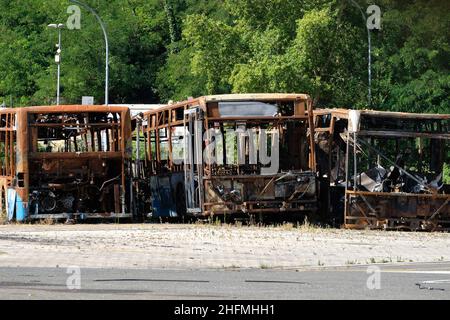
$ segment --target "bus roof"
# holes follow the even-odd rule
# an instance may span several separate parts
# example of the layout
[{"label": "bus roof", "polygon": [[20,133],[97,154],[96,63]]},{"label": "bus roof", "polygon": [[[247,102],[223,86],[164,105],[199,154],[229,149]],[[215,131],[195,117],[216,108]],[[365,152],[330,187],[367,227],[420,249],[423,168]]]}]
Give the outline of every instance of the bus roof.
[{"label": "bus roof", "polygon": [[[353,110],[359,112],[361,116],[377,117],[384,118],[399,118],[412,120],[417,119],[426,119],[445,120],[450,119],[450,114],[439,114],[411,113],[388,111],[382,111],[370,110],[367,109],[363,110]],[[349,112],[353,109],[337,108],[335,109],[318,109],[314,110],[314,114],[318,115],[331,113],[335,114],[344,118],[348,118]]]},{"label": "bus roof", "polygon": [[61,113],[73,112],[77,113],[92,112],[125,112],[130,110],[126,107],[113,106],[97,105],[61,105],[59,106],[38,106],[18,108],[8,108],[0,109],[0,113],[14,113],[22,110],[26,112],[35,113]]},{"label": "bus roof", "polygon": [[246,101],[272,101],[277,100],[281,101],[302,100],[311,100],[310,96],[306,94],[286,93],[248,93],[246,94],[231,94],[215,95],[203,96],[195,98],[188,100],[176,102],[172,104],[164,105],[163,104],[160,108],[156,108],[146,111],[145,114],[151,114],[180,107],[187,104],[191,105],[202,102],[206,104],[210,102],[223,102]]},{"label": "bus roof", "polygon": [[224,101],[222,102],[231,101],[244,101],[259,100],[257,101],[266,100],[292,100],[299,99],[306,100],[310,99],[310,96],[306,94],[300,94],[292,93],[288,94],[282,93],[253,93],[249,94],[235,94],[213,95],[201,97],[198,99],[203,99],[207,102]]},{"label": "bus roof", "polygon": [[149,111],[156,110],[163,108],[167,106],[167,104],[110,104],[110,106],[126,107],[130,109],[131,116],[134,117],[140,114],[140,113],[144,113]]}]

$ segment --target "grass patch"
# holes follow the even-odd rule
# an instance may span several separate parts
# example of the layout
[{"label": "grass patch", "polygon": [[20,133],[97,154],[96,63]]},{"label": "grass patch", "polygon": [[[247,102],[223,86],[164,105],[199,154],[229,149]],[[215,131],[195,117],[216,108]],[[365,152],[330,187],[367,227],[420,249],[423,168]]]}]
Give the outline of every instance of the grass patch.
[{"label": "grass patch", "polygon": [[0,224],[6,224],[7,222],[7,216],[6,211],[2,210],[0,213]]},{"label": "grass patch", "polygon": [[294,229],[294,225],[295,224],[291,223],[284,222],[281,227],[284,230],[290,230]]},{"label": "grass patch", "polygon": [[58,222],[54,219],[50,218],[44,218],[46,219],[42,219],[36,224],[41,225],[54,225]]},{"label": "grass patch", "polygon": [[327,228],[310,222],[307,216],[306,216],[303,222],[303,224],[299,225],[297,225],[298,230],[304,232],[313,232],[322,230]]}]

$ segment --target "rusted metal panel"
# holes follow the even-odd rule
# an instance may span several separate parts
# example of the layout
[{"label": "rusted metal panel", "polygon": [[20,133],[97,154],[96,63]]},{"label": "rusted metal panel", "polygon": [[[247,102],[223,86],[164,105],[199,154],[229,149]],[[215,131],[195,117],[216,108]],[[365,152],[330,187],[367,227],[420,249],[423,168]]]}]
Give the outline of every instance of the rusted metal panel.
[{"label": "rusted metal panel", "polygon": [[[180,196],[177,192],[180,185],[178,177],[194,175],[190,179],[195,186],[185,188],[185,182],[181,181],[184,189],[188,190],[184,197],[191,198],[198,206],[189,210],[193,215],[206,216],[213,214],[240,213],[292,212],[315,212],[317,207],[317,186],[315,182],[315,149],[311,144],[314,140],[314,128],[311,98],[304,94],[238,94],[228,95],[207,96],[189,100],[144,113],[143,133],[146,140],[148,164],[145,168],[145,180],[152,181],[159,177],[162,183],[167,176],[170,182],[165,182],[173,200],[173,207],[167,213],[177,210],[185,212],[186,208],[175,208],[175,204],[188,200],[176,201]],[[237,163],[231,166],[225,165],[211,165],[202,161],[198,164],[185,166],[174,163],[174,144],[186,141],[186,136],[177,142],[182,131],[186,130],[189,116],[201,123],[201,135],[205,134],[209,137],[202,143],[204,148],[212,144],[211,130],[216,129],[225,133],[226,128],[237,129],[241,127],[258,132],[263,128],[273,128],[279,132],[283,148],[290,146],[292,152],[288,157],[285,153],[281,158],[281,167],[277,175],[265,176],[260,174],[261,166],[242,163],[249,160],[237,158]],[[257,107],[258,103],[262,104],[283,105],[286,109],[279,109],[276,114],[267,115]],[[159,188],[152,188],[151,197],[155,199],[155,206],[161,207],[161,199],[168,198],[166,194],[158,196]],[[270,182],[279,178],[285,179],[285,173],[290,173],[293,177],[291,182],[284,181]],[[238,107],[246,102],[249,107],[245,109],[247,114]],[[246,142],[247,157],[250,149],[250,143]],[[308,182],[300,180],[302,176],[307,176]],[[223,151],[225,159],[227,151],[224,146]],[[200,144],[192,152],[198,152]],[[235,115],[232,110],[241,110]],[[300,204],[304,200],[308,205]]]},{"label": "rusted metal panel", "polygon": [[[131,122],[129,109],[125,107],[91,106],[42,106],[2,110],[1,112],[14,115],[14,128],[15,136],[10,135],[8,142],[15,138],[15,143],[9,146],[15,149],[14,174],[9,177],[9,187],[14,189],[17,194],[16,218],[22,212],[25,219],[39,219],[47,217],[72,217],[76,218],[103,217],[132,217],[130,212],[131,200],[126,190],[130,178],[129,163],[131,156]],[[120,207],[116,202],[120,198]],[[13,123],[13,117],[8,120]]]},{"label": "rusted metal panel", "polygon": [[[442,182],[444,163],[449,164],[450,122],[450,114],[421,114],[373,111],[369,110],[355,111],[340,109],[323,109],[314,111],[315,122],[323,125],[316,131],[316,138],[326,132],[336,132],[330,145],[340,143],[346,144],[345,165],[346,178],[342,181],[333,181],[331,172],[336,162],[336,153],[324,150],[324,157],[329,159],[330,182],[345,189],[344,225],[349,228],[372,228],[425,230],[450,229],[450,187]],[[326,144],[326,139],[318,138],[317,147],[322,142]],[[351,123],[352,118],[357,113],[356,123]],[[341,123],[339,128],[335,125]]]}]

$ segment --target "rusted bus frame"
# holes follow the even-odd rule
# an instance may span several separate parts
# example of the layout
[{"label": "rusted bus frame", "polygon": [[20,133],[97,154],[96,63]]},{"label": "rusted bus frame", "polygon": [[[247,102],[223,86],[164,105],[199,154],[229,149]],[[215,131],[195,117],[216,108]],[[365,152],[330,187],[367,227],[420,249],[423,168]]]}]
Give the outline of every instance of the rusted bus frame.
[{"label": "rusted bus frame", "polygon": [[[310,117],[304,116],[293,116],[291,117],[262,117],[246,118],[234,117],[212,118],[207,118],[205,122],[206,122],[206,129],[210,129],[214,127],[214,123],[218,123],[237,122],[242,121],[247,124],[258,126],[266,124],[274,124],[274,126],[278,128],[287,121],[292,120],[302,121],[308,122]],[[316,151],[309,149],[310,152],[308,161],[308,165],[311,170],[315,171],[315,160],[314,152]],[[208,173],[206,176],[209,178],[213,177],[211,173],[212,172],[210,164],[206,164],[206,169]],[[245,176],[240,176],[255,179],[259,179],[259,177]],[[212,122],[213,126],[210,126]],[[207,138],[210,140],[210,137]]]},{"label": "rusted bus frame", "polygon": [[[36,124],[31,124],[30,127],[47,127],[51,128],[56,127],[80,127],[78,128],[87,127],[108,128],[119,128],[121,124],[109,123],[103,124],[87,123],[83,124],[75,123],[66,123],[56,124],[50,123],[46,124],[40,123],[34,123]],[[1,132],[1,127],[0,130]]]},{"label": "rusted bus frame", "polygon": [[[315,138],[316,134],[321,133],[329,133],[328,140],[328,145],[330,149],[333,143],[333,135],[335,131],[335,126],[337,115],[330,110],[324,109],[315,109],[313,112],[313,117],[312,121],[314,126],[314,146],[315,144]],[[319,124],[319,119],[324,116],[331,116],[329,127],[321,127]],[[331,178],[331,148],[328,157],[328,163],[327,174],[328,178]]]},{"label": "rusted bus frame", "polygon": [[300,100],[311,101],[310,106],[307,107],[312,109],[312,101],[309,95],[303,94],[232,94],[228,95],[203,96],[198,98],[180,102],[170,105],[165,106],[149,111],[145,112],[144,115],[150,115],[163,112],[181,108],[185,110],[193,107],[200,106],[206,113],[206,104],[210,102],[228,102],[251,101],[275,101],[288,102],[294,100]]},{"label": "rusted bus frame", "polygon": [[[185,111],[198,106],[203,112],[203,128],[208,129],[211,122],[242,121],[255,124],[271,122],[296,120],[305,122],[310,137],[308,142],[309,150],[309,167],[314,173],[316,169],[316,158],[314,144],[314,119],[312,101],[308,95],[302,94],[253,94],[241,95],[236,95],[208,96],[178,103],[173,105],[167,106],[144,113],[144,120],[148,123],[142,130],[144,134],[146,142],[145,143],[147,151],[145,160],[151,164],[150,169],[152,176],[161,169],[162,162],[161,155],[161,143],[160,130],[166,130],[167,134],[168,152],[168,165],[167,169],[171,172],[181,172],[183,167],[174,165],[173,160],[172,129],[174,127],[184,126],[186,118]],[[208,102],[230,102],[232,101],[265,101],[294,102],[294,115],[290,116],[286,116],[266,117],[262,116],[256,117],[229,117],[225,116],[221,117],[209,116],[207,106]],[[200,165],[201,171],[204,179],[208,179],[212,178],[210,165]],[[246,178],[257,180],[260,177],[253,177],[247,176]],[[204,205],[202,205],[205,212],[208,213]],[[177,113],[183,117],[177,117]],[[258,210],[261,212],[265,210]]]},{"label": "rusted bus frame", "polygon": [[444,200],[449,198],[449,195],[443,194],[424,194],[402,193],[397,193],[381,192],[359,191],[348,190],[347,194],[352,195],[356,195],[371,196],[371,195],[383,197],[410,197],[427,198],[431,200],[437,199]]},{"label": "rusted bus frame", "polygon": [[[404,226],[414,229],[419,227],[419,222],[424,222],[430,226],[433,231],[438,223],[450,223],[450,219],[446,220],[433,219],[442,208],[449,204],[450,195],[442,194],[429,194],[403,193],[370,192],[357,190],[357,178],[358,170],[357,165],[358,161],[357,156],[357,146],[358,136],[365,137],[406,138],[425,138],[443,140],[450,140],[450,135],[443,133],[413,132],[405,132],[398,130],[360,130],[353,133],[351,138],[348,132],[347,137],[346,172],[345,212],[344,223],[345,228],[362,228],[361,222],[365,221],[368,228],[379,228],[384,221],[383,228],[389,227],[390,222],[403,222],[410,223],[410,226]],[[406,216],[404,217],[377,217],[369,200],[372,199],[380,199],[378,197],[404,199],[404,198],[419,199],[428,199],[431,201],[443,200],[443,205],[439,204],[439,211],[424,213],[422,212],[414,218]],[[425,119],[428,120],[450,120],[450,115],[422,114],[418,114],[372,111],[364,110],[360,112],[362,122],[364,117],[373,117],[415,120]],[[353,140],[353,152],[354,186],[354,190],[349,190],[349,161],[351,140]],[[349,212],[351,204],[355,204],[362,215],[358,219]],[[364,209],[360,207],[356,201],[359,197],[363,202],[371,212],[364,212]],[[342,109],[338,112],[342,118]],[[358,221],[358,224],[350,223],[352,221]],[[423,219],[417,218],[422,217]]]},{"label": "rusted bus frame", "polygon": [[3,162],[0,174],[0,211],[8,211],[7,190],[10,187],[16,173],[16,154],[15,150],[16,136],[16,109],[0,109],[0,140],[4,143],[2,152],[4,153],[4,162],[5,166],[3,169]]},{"label": "rusted bus frame", "polygon": [[[17,137],[17,149],[18,157],[16,165],[16,173],[23,175],[23,183],[16,187],[17,194],[23,202],[23,209],[26,211],[28,207],[30,176],[29,167],[29,159],[71,159],[83,157],[84,158],[102,158],[106,159],[117,158],[121,158],[121,175],[120,179],[121,183],[121,213],[117,216],[129,216],[125,208],[126,192],[125,188],[127,176],[130,174],[126,170],[126,161],[129,161],[131,152],[130,150],[131,134],[130,112],[128,108],[124,107],[95,106],[81,105],[65,105],[63,106],[41,106],[11,109],[6,112],[17,113],[17,119],[16,125],[18,134]],[[55,153],[39,153],[31,152],[29,143],[29,136],[31,132],[27,129],[34,127],[41,127],[41,124],[29,125],[28,118],[28,114],[66,114],[99,113],[105,113],[120,114],[120,132],[117,138],[120,146],[120,152],[91,152],[81,153],[77,152]],[[109,214],[96,214],[91,217],[99,216],[104,217],[109,216]],[[69,126],[74,124],[58,124],[58,126]],[[107,127],[109,124],[101,124],[101,127]],[[45,123],[42,127],[49,127]],[[90,213],[83,213],[88,217]],[[60,217],[65,216],[62,214],[57,216]],[[79,123],[75,125],[81,127]],[[21,176],[18,181],[22,180]]]},{"label": "rusted bus frame", "polygon": [[[184,116],[184,111],[195,105],[199,101],[198,99],[189,102],[188,104],[181,103],[171,106],[167,106],[144,113],[144,118],[148,124],[142,128],[142,130],[145,136],[147,153],[145,159],[151,163],[151,171],[156,171],[161,169],[161,151],[160,130],[167,130],[167,138],[169,150],[169,157],[168,161],[169,167],[168,166],[169,171],[180,170],[180,168],[175,168],[173,162],[173,155],[172,135],[171,128],[185,125],[184,124],[184,120],[176,120],[176,112],[183,112],[183,118]],[[152,147],[152,139],[155,139],[155,148]],[[155,160],[153,157],[153,150],[155,153]],[[152,133],[154,133],[154,137],[152,137]]]},{"label": "rusted bus frame", "polygon": [[[409,113],[403,112],[387,111],[365,110],[359,110],[362,116],[379,117],[386,118],[384,117],[393,118],[413,120],[421,119],[428,120],[450,120],[450,114],[446,114],[416,113]],[[335,111],[332,109],[335,114],[339,113],[346,109],[338,109]]]},{"label": "rusted bus frame", "polygon": [[[319,182],[325,190],[321,190],[321,195],[326,194],[326,202],[322,199],[320,200],[322,205],[321,210],[321,214],[323,215],[323,219],[328,222],[333,223],[333,218],[338,220],[341,218],[336,215],[332,217],[331,213],[333,212],[331,198],[332,192],[331,188],[334,183],[332,183],[332,161],[334,142],[335,125],[337,116],[328,110],[318,109],[314,109],[313,111],[314,137],[314,142],[315,148],[319,149],[320,142],[319,135],[324,133],[328,134],[328,138],[326,141],[328,148],[328,153],[326,159],[326,170],[319,165],[319,169],[316,168]],[[328,115],[331,119],[328,127],[323,127],[319,124],[319,120]],[[316,149],[316,164],[318,165],[320,160],[318,151]],[[337,178],[339,175],[339,170],[336,173]],[[339,164],[336,166],[339,168]],[[317,145],[316,142],[316,137],[317,139]]]},{"label": "rusted bus frame", "polygon": [[94,112],[105,113],[130,113],[129,109],[125,107],[108,106],[100,105],[62,105],[60,106],[37,106],[20,108],[12,109],[13,110],[20,110],[29,113],[39,114],[40,113],[47,114],[70,113],[90,113]]},{"label": "rusted bus frame", "polygon": [[[218,215],[243,214],[241,213],[250,214],[257,214],[266,213],[270,214],[291,213],[297,213],[306,210],[313,210],[317,204],[317,200],[309,200],[293,201],[289,203],[294,205],[286,208],[283,208],[284,202],[282,201],[270,200],[272,201],[248,201],[241,204],[237,204],[233,202],[215,203],[204,203],[204,210],[203,215],[207,216],[214,215]],[[211,208],[218,205],[225,206],[230,206],[234,209],[228,210],[224,210],[216,209],[212,210]],[[268,205],[268,207],[262,208],[254,208],[262,204]],[[301,206],[305,207],[307,209],[300,209]],[[280,206],[282,209],[279,209]]]},{"label": "rusted bus frame", "polygon": [[[206,109],[206,103],[203,109],[205,113],[205,128],[210,128],[209,123],[211,122],[243,121],[252,124],[260,124],[270,122],[277,122],[282,123],[288,121],[299,121],[304,120],[307,126],[307,131],[309,131],[309,139],[308,143],[309,147],[309,167],[314,173],[316,170],[316,157],[314,145],[314,121],[312,101],[311,97],[306,94],[248,94],[246,95],[226,95],[216,96],[214,100],[208,101],[209,102],[216,100],[218,102],[247,101],[266,101],[289,102],[294,102],[294,114],[290,116],[280,116],[270,117],[266,116],[250,117],[246,116],[238,117],[233,117],[227,116],[219,117],[209,116]],[[209,173],[208,177],[211,177],[211,165],[206,165]],[[209,100],[207,96],[205,100]]]},{"label": "rusted bus frame", "polygon": [[[346,181],[347,185],[345,188],[344,226],[347,228],[362,228],[361,224],[353,223],[356,221],[366,221],[370,228],[382,228],[386,219],[386,224],[390,221],[396,221],[401,220],[397,217],[392,217],[392,219],[381,218],[379,219],[369,214],[368,216],[364,211],[360,216],[356,217],[349,214],[349,197],[362,199],[361,204],[368,207],[369,213],[372,211],[370,202],[371,198],[384,199],[392,198],[401,199],[429,199],[429,201],[441,201],[437,204],[443,204],[434,212],[429,212],[427,218],[426,222],[441,223],[449,223],[449,220],[442,220],[434,219],[438,212],[442,212],[444,206],[448,206],[450,195],[442,194],[428,194],[394,193],[372,192],[353,190],[349,189],[349,177],[351,173],[349,171],[350,154],[357,155],[350,148],[350,141],[346,141],[347,149],[345,154],[346,160],[345,167]],[[366,137],[405,138],[430,138],[441,140],[448,140],[450,136],[448,133],[419,132],[395,130],[376,130],[370,127],[359,130],[355,136]],[[430,120],[450,120],[450,114],[420,114],[364,110],[360,110],[361,120],[363,117],[388,118],[402,120],[415,120],[419,119]],[[330,134],[329,145],[331,145],[337,119],[349,120],[349,109],[341,108],[337,109],[318,109],[314,110],[314,117],[315,125],[319,125],[319,119],[324,116],[329,116],[331,120],[328,126],[316,128],[316,133],[326,132]],[[417,219],[402,217],[400,218],[414,223],[423,222],[423,219]],[[329,177],[331,174],[331,161],[332,154],[330,153],[328,158],[329,162]]]},{"label": "rusted bus frame", "polygon": [[67,159],[87,158],[110,159],[123,159],[123,154],[121,151],[117,152],[111,152],[72,152],[50,153],[43,153],[35,152],[29,153],[29,159]]},{"label": "rusted bus frame", "polygon": [[[173,120],[174,117],[177,111],[185,111],[196,106],[201,107],[204,113],[204,127],[207,128],[208,123],[212,121],[219,121],[223,122],[228,121],[238,121],[240,120],[255,123],[266,121],[300,120],[307,120],[309,128],[313,128],[314,124],[312,122],[312,112],[309,112],[309,115],[299,116],[300,115],[273,117],[208,117],[207,110],[206,101],[208,97],[203,97],[186,102],[178,103],[178,104],[147,112],[144,115],[147,122],[144,132],[148,135],[153,131],[156,135],[156,159],[152,159],[152,153],[148,152],[148,161],[156,160],[159,163],[161,160],[160,155],[159,130],[184,125],[184,120]],[[315,170],[315,153],[312,147],[310,154],[310,166],[312,170]],[[172,168],[173,162],[172,153],[169,151],[169,162],[170,168]],[[292,98],[284,98],[278,98],[272,100],[291,101]],[[151,139],[147,139],[148,150],[151,150]],[[308,99],[308,109],[312,110],[312,102]],[[169,148],[172,148],[172,140],[168,138],[168,144]],[[238,100],[231,100],[234,101],[245,101],[239,98]],[[291,95],[294,97],[302,96],[304,95]],[[168,135],[171,135],[171,131],[168,129]],[[265,100],[270,100],[266,96]],[[260,96],[261,100],[264,96]],[[304,97],[307,98],[306,94]]]},{"label": "rusted bus frame", "polygon": [[[120,152],[122,148],[119,139],[121,135],[120,131],[121,129],[121,125],[112,123],[104,124],[97,124],[87,123],[83,124],[71,123],[49,123],[47,124],[43,123],[35,124],[29,124],[29,128],[32,130],[36,128],[53,128],[51,129],[60,128],[68,128],[80,130],[85,130],[74,136],[75,151],[68,150],[66,153],[77,153],[81,152],[85,153],[92,152]],[[99,130],[107,130],[106,139],[106,149],[104,150],[98,135],[97,136],[97,144],[95,144],[95,137],[93,133],[93,128]],[[76,137],[82,137],[82,141],[87,145],[85,147],[86,151],[79,151],[76,139]],[[38,153],[37,150],[32,150],[32,153]],[[90,141],[88,141],[88,133],[90,136]],[[38,152],[41,153],[49,153],[47,152]],[[50,141],[53,139],[47,139]]]},{"label": "rusted bus frame", "polygon": [[379,137],[405,138],[426,138],[444,140],[450,140],[450,134],[436,134],[415,132],[402,132],[378,130],[378,131],[367,130],[363,130],[359,132],[358,131],[358,136]]},{"label": "rusted bus frame", "polygon": [[[364,109],[366,110],[355,110],[359,112],[362,116],[379,117],[384,118],[386,117],[396,119],[408,119],[412,120],[416,119],[433,120],[450,120],[450,114],[432,114],[428,113],[424,114],[389,111],[382,111],[370,110]],[[342,107],[343,108],[334,108],[314,109],[314,116],[332,115],[333,117],[347,119],[349,118],[349,111],[354,109]]]},{"label": "rusted bus frame", "polygon": [[15,172],[15,156],[14,152],[15,134],[16,133],[15,126],[15,121],[16,117],[14,112],[1,112],[0,115],[1,126],[0,127],[0,141],[4,142],[3,150],[5,159],[5,168],[2,167],[1,177],[13,177]]},{"label": "rusted bus frame", "polygon": [[[361,229],[362,227],[361,222],[366,222],[368,228],[378,229],[379,228],[389,228],[389,222],[395,222],[416,223],[418,224],[412,230],[420,229],[418,223],[426,223],[430,231],[433,231],[437,229],[437,224],[450,224],[450,219],[435,219],[436,215],[443,211],[444,207],[449,206],[450,195],[442,194],[421,194],[399,193],[373,192],[347,190],[346,195],[345,227],[351,229]],[[423,212],[415,217],[401,216],[388,216],[378,217],[375,212],[365,212],[355,201],[358,211],[364,216],[356,216],[349,213],[348,211],[351,205],[350,200],[361,198],[369,206],[371,199],[381,199],[385,200],[389,198],[404,199],[404,198],[421,199],[421,201],[434,202],[438,202],[434,211]],[[411,226],[406,225],[397,228],[411,228]],[[449,227],[444,227],[443,230],[449,230]],[[349,223],[352,221],[356,221],[359,223]]]}]

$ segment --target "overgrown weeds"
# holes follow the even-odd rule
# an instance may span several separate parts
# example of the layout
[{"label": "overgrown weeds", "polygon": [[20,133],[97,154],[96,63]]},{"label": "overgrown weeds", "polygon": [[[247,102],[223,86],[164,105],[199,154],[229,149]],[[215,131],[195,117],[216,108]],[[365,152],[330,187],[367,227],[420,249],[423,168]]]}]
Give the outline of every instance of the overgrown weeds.
[{"label": "overgrown weeds", "polygon": [[7,214],[5,210],[1,210],[3,211],[0,211],[0,225],[6,224],[7,222]]},{"label": "overgrown weeds", "polygon": [[40,225],[54,225],[58,222],[55,219],[51,218],[47,218],[39,220],[37,224]]}]

